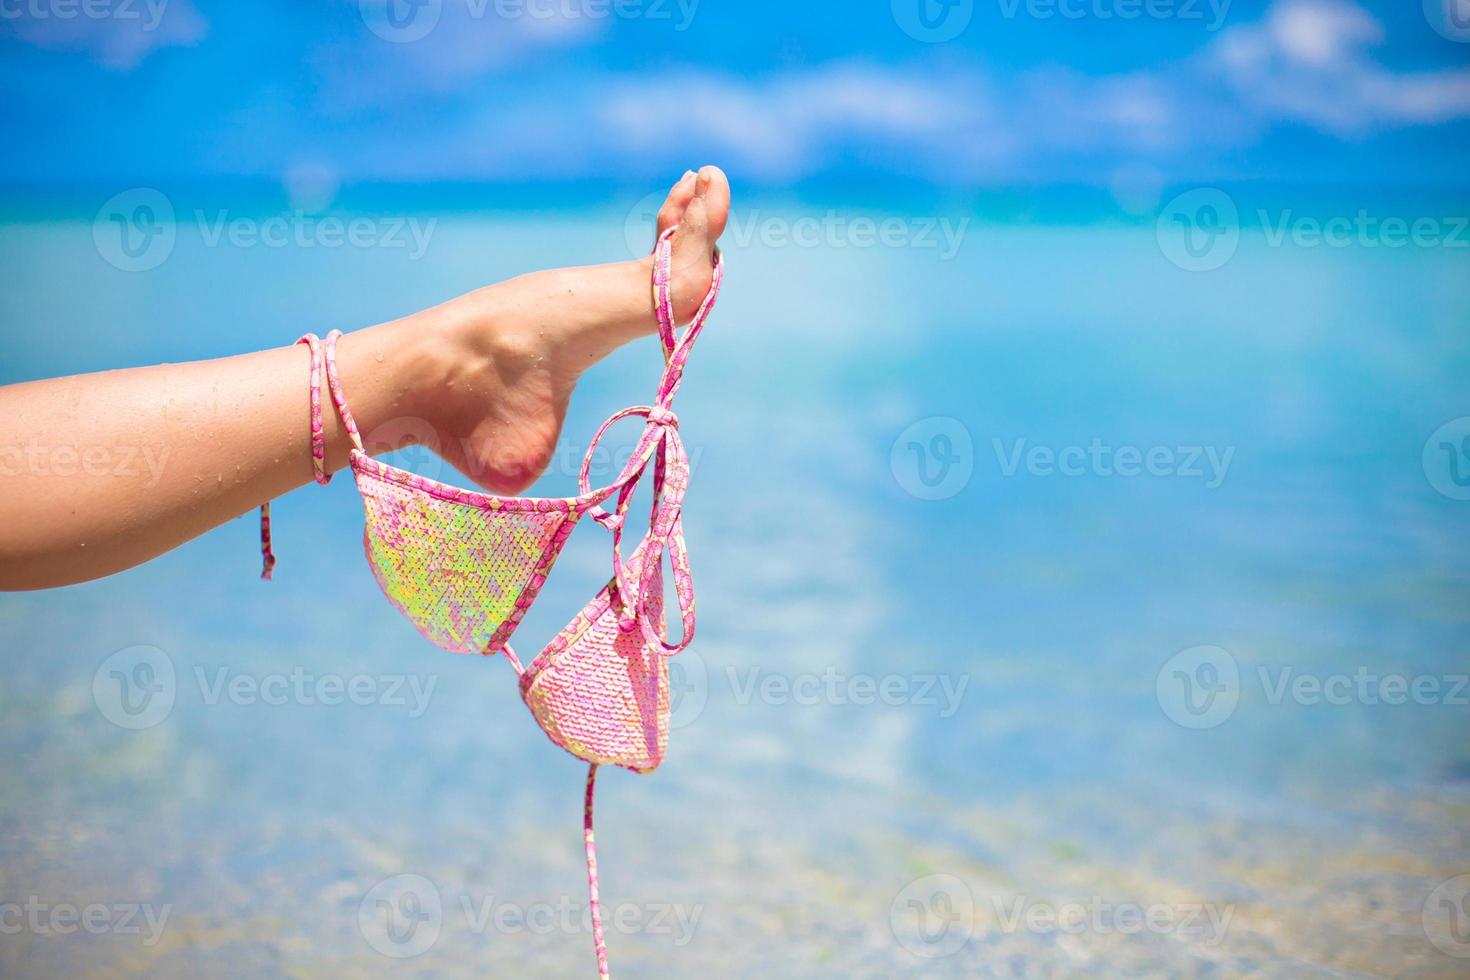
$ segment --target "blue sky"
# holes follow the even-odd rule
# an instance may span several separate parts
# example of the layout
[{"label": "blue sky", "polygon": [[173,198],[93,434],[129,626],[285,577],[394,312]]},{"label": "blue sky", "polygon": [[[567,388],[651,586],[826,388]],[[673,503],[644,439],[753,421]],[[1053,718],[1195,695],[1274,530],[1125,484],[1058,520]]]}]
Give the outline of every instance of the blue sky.
[{"label": "blue sky", "polygon": [[707,0],[299,0],[0,0],[0,183],[109,182],[283,176],[320,169],[344,181],[666,181],[690,164],[718,161],[748,185],[779,186],[848,179],[923,185],[1106,184],[1140,174],[1151,180],[1258,180],[1464,187],[1470,137],[1470,32],[1432,26],[1436,5],[1455,5],[1470,25],[1470,0],[876,0],[818,3]]}]

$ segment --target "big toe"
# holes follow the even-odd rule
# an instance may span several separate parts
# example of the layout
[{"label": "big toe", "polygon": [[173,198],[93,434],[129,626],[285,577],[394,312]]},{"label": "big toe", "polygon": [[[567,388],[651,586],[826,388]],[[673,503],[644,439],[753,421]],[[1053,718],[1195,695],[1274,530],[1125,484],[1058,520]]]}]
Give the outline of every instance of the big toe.
[{"label": "big toe", "polygon": [[713,274],[712,250],[726,228],[730,207],[730,189],[726,176],[718,167],[706,166],[695,176],[693,194],[676,223],[679,227],[673,238],[673,264],[675,311],[681,322],[693,316],[710,287]]},{"label": "big toe", "polygon": [[687,172],[672,187],[657,215],[657,234],[662,235],[668,228],[680,223],[690,203],[694,200],[698,186],[698,174],[693,170]]}]

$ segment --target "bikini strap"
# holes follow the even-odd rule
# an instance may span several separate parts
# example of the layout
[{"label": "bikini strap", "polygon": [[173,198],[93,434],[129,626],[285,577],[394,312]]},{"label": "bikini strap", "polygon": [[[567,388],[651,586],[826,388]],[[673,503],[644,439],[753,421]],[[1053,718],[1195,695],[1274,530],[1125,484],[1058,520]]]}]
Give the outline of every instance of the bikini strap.
[{"label": "bikini strap", "polygon": [[598,766],[595,762],[589,765],[584,798],[584,844],[588,876],[589,906],[593,931],[593,938],[599,978],[609,978],[609,969],[601,913],[598,874],[593,826],[595,784]]},{"label": "bikini strap", "polygon": [[267,581],[271,580],[273,571],[277,561],[276,557],[273,552],[271,531],[270,502],[266,501],[259,507],[260,519],[260,530],[262,561],[262,569],[261,578]]},{"label": "bikini strap", "polygon": [[[722,285],[724,266],[718,247],[714,250],[712,283],[692,321],[681,337],[677,334],[671,287],[674,226],[661,234],[655,244],[652,282],[656,326],[666,362],[654,404],[626,408],[607,419],[591,440],[579,471],[579,492],[592,518],[612,532],[613,582],[610,590],[622,631],[641,630],[646,644],[668,656],[682,652],[692,641],[696,624],[693,583],[682,529],[681,510],[691,468],[679,432],[679,419],[669,407],[681,383],[690,351],[710,317]],[[609,428],[623,418],[641,416],[647,421],[628,462],[610,485],[594,491],[589,483],[592,458]],[[622,542],[628,508],[639,481],[651,465],[653,471],[652,506],[636,584],[622,558]],[[660,607],[661,592],[647,586],[668,550],[683,633],[678,643],[669,643]],[[600,504],[614,494],[617,498],[610,512]]]},{"label": "bikini strap", "polygon": [[[683,651],[692,642],[695,626],[694,591],[680,515],[689,477],[688,457],[678,432],[678,420],[671,411],[654,406],[636,406],[617,413],[600,429],[584,459],[579,481],[585,488],[591,456],[606,429],[617,420],[630,416],[644,416],[649,420],[626,469],[633,475],[614,484],[616,497],[612,514],[594,506],[593,517],[612,531],[613,577],[610,592],[622,632],[640,629],[647,645],[669,657]],[[636,587],[622,556],[622,543],[628,510],[640,478],[651,466],[653,472],[652,501],[648,530],[642,548]],[[668,643],[657,605],[662,593],[646,585],[668,549],[682,625],[682,636],[677,644]]]},{"label": "bikini strap", "polygon": [[724,276],[724,259],[717,245],[712,252],[713,269],[712,282],[695,316],[682,336],[677,336],[672,291],[672,239],[678,228],[677,224],[662,233],[655,244],[653,282],[655,317],[665,360],[665,368],[658,387],[656,404],[668,409],[682,381],[690,350],[702,331],[718,298]]},{"label": "bikini strap", "polygon": [[666,363],[675,346],[675,322],[671,284],[672,274],[672,238],[677,230],[677,225],[667,229],[657,237],[653,251],[654,267],[652,283],[657,328]]},{"label": "bikini strap", "polygon": [[[310,356],[309,377],[309,412],[313,474],[316,482],[323,485],[330,483],[331,475],[325,471],[324,441],[320,402],[321,368],[321,341],[317,335],[309,332],[296,340],[295,345],[307,344]],[[277,561],[273,551],[271,528],[270,505],[268,500],[260,506],[260,526],[262,561],[262,579],[270,580]]]},{"label": "bikini strap", "polygon": [[298,344],[305,343],[309,346],[311,361],[309,380],[310,418],[311,450],[315,481],[320,485],[328,485],[333,475],[325,470],[325,445],[321,406],[322,350],[320,337],[313,333],[307,333],[297,341]]},{"label": "bikini strap", "polygon": [[342,336],[341,331],[334,329],[328,333],[325,344],[325,366],[331,397],[350,439],[357,451],[363,452],[364,448],[356,422],[346,402],[336,365],[336,343]]},{"label": "bikini strap", "polygon": [[[327,486],[333,475],[326,470],[324,430],[322,412],[321,384],[324,368],[330,387],[332,400],[355,447],[361,452],[363,447],[355,421],[345,402],[335,364],[335,349],[337,341],[342,335],[340,330],[331,330],[324,343],[315,333],[304,334],[295,343],[308,345],[310,355],[309,382],[309,418],[313,477],[316,483]],[[272,544],[270,505],[269,500],[260,506],[260,525],[262,560],[262,579],[270,580],[277,561]]]}]

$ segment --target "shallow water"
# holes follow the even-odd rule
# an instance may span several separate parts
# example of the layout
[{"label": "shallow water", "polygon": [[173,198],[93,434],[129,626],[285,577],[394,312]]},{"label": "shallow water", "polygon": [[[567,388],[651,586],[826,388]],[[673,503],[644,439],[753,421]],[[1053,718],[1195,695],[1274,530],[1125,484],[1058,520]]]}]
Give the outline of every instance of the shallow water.
[{"label": "shallow water", "polygon": [[[612,963],[620,976],[1462,976],[1470,966],[1470,763],[1469,502],[1455,499],[1451,456],[1423,452],[1432,432],[1470,414],[1470,250],[1276,246],[1253,227],[1223,269],[1191,274],[1168,262],[1151,219],[996,220],[980,210],[875,217],[970,219],[955,254],[918,244],[804,247],[771,234],[822,209],[772,201],[737,218],[727,292],[678,404],[695,471],[686,520],[699,588],[700,640],[678,663],[675,729],[668,761],[653,778],[603,774],[598,830]],[[360,555],[361,515],[349,480],[295,493],[276,506],[277,580],[259,583],[254,520],[248,516],[142,568],[76,589],[0,597],[6,680],[0,687],[0,973],[9,976],[567,976],[591,972],[579,830],[582,767],[544,739],[524,711],[506,664],[436,652],[380,596]],[[19,217],[0,227],[2,381],[234,352],[288,341],[304,330],[367,324],[531,268],[625,255],[625,208],[586,205],[543,219],[507,212],[440,214],[424,250],[210,243],[207,227],[185,221],[165,262],[144,273],[115,269],[86,218]],[[616,407],[647,400],[658,358],[647,341],[615,356],[578,390],[561,455],[537,490],[565,493],[593,427]],[[559,627],[606,574],[606,539],[583,527],[520,633],[523,654]],[[146,660],[158,697],[123,704],[114,685]],[[61,933],[54,910],[103,905],[106,924]],[[410,450],[407,465],[450,480],[433,456]],[[1139,475],[1117,472],[1133,448]]]}]

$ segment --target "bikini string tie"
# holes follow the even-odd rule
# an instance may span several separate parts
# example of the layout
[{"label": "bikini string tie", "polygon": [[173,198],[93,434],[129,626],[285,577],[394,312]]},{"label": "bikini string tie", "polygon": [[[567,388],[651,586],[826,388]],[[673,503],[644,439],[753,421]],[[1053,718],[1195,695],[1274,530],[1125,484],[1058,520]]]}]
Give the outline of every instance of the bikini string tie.
[{"label": "bikini string tie", "polygon": [[[620,487],[611,513],[598,506],[589,511],[592,518],[612,532],[613,573],[614,585],[610,592],[619,612],[619,628],[625,632],[640,630],[647,645],[669,657],[682,651],[692,642],[695,626],[694,590],[682,528],[681,510],[689,479],[688,456],[679,433],[677,415],[662,406],[633,406],[612,415],[595,434],[582,461],[578,482],[583,493],[588,493],[591,464],[606,432],[617,422],[628,417],[645,417],[646,425],[623,473],[614,485]],[[653,500],[649,523],[636,570],[624,561],[622,545],[628,508],[644,473],[651,469]],[[661,589],[645,588],[668,551],[680,610],[682,635],[678,643],[670,643],[664,634]]]},{"label": "bikini string tie", "polygon": [[592,762],[589,767],[586,783],[584,807],[584,841],[588,874],[589,904],[599,978],[606,980],[610,977],[600,904],[598,875],[593,825],[595,783],[598,765]]},{"label": "bikini string tie", "polygon": [[[321,340],[315,333],[306,333],[294,343],[307,345],[310,353],[309,382],[309,408],[311,447],[314,480],[321,485],[328,485],[333,475],[326,471],[324,435],[321,407],[321,384],[323,368],[323,356]],[[277,561],[272,544],[270,509],[270,500],[260,506],[260,526],[262,561],[262,579],[269,581]],[[329,340],[334,344],[335,338],[329,333]]]},{"label": "bikini string tie", "polygon": [[[673,238],[677,228],[670,228],[660,235],[654,247],[653,300],[658,335],[665,361],[654,405],[629,407],[608,418],[591,440],[579,473],[579,492],[591,493],[589,476],[594,455],[609,427],[627,417],[643,417],[647,423],[627,463],[612,485],[619,490],[611,513],[599,506],[589,509],[591,517],[613,533],[613,598],[622,631],[640,630],[648,646],[670,657],[687,648],[693,638],[696,622],[693,585],[682,528],[681,510],[690,475],[688,456],[679,433],[679,419],[670,406],[683,380],[689,354],[711,314],[722,285],[725,264],[718,249],[714,249],[712,282],[697,312],[681,336],[677,333],[673,299]],[[653,502],[636,583],[622,557],[622,538],[630,499],[651,463]],[[678,643],[670,643],[665,634],[660,590],[642,587],[651,580],[666,550],[669,554],[683,633]]]}]

